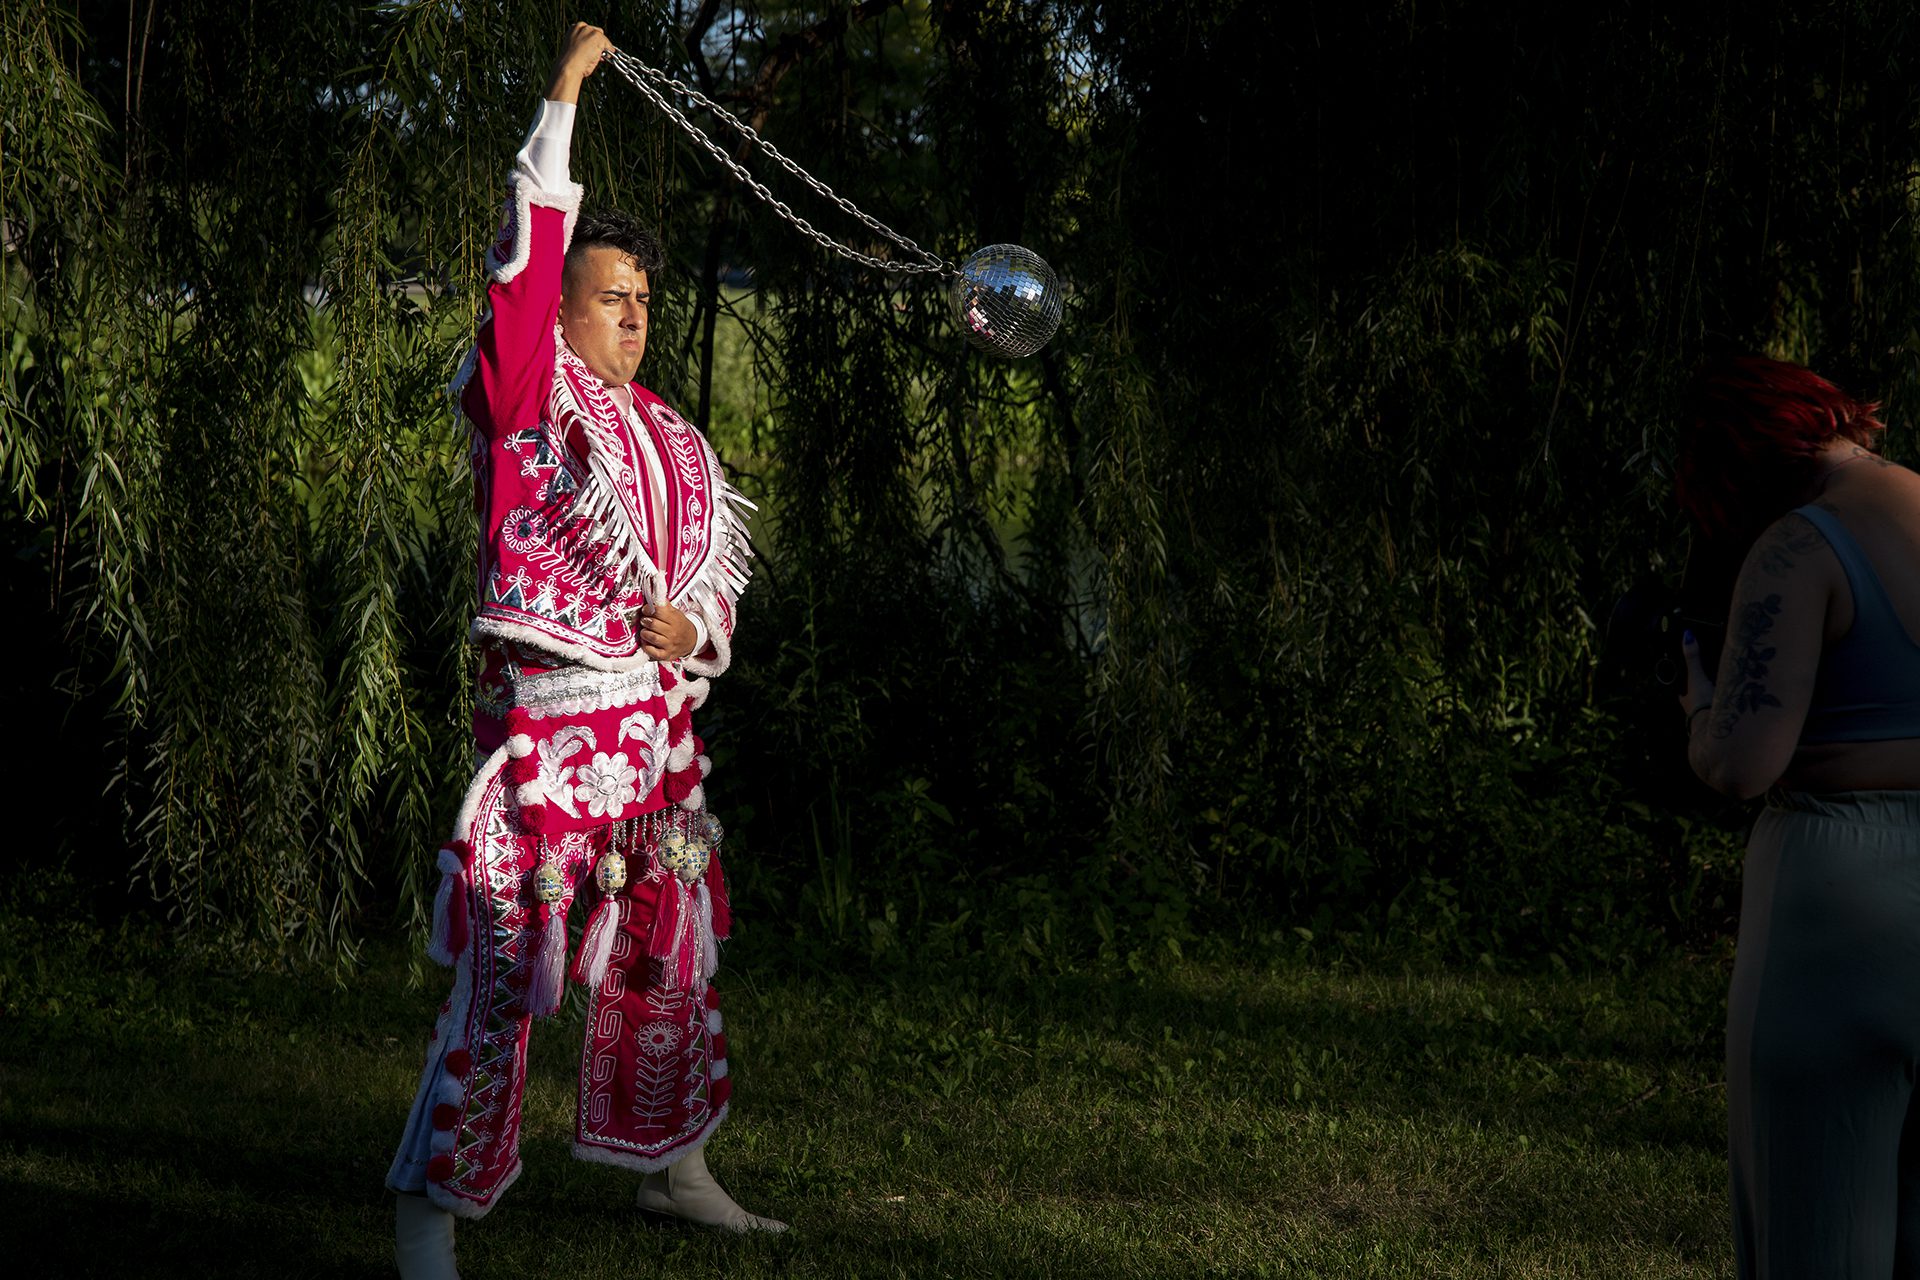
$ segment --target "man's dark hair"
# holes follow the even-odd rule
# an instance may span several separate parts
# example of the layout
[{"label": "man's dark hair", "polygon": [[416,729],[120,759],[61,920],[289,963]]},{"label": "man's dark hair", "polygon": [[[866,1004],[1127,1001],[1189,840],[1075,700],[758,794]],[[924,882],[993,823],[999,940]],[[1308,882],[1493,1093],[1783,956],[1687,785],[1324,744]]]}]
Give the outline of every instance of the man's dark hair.
[{"label": "man's dark hair", "polygon": [[613,247],[634,260],[636,267],[647,273],[650,288],[655,287],[664,264],[664,255],[656,237],[626,214],[616,209],[581,213],[576,223],[565,259],[565,270],[569,273],[579,264],[588,248],[603,245]]}]

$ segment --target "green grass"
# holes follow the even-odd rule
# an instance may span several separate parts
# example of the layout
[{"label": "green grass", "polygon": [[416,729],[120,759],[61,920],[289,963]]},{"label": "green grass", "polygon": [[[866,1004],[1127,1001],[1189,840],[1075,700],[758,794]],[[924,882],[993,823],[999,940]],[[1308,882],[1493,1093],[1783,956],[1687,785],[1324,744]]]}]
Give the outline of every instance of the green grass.
[{"label": "green grass", "polygon": [[[736,1110],[711,1147],[711,1165],[746,1207],[792,1220],[793,1233],[773,1240],[647,1229],[629,1208],[634,1176],[568,1158],[578,1012],[536,1027],[526,1114],[525,1175],[487,1220],[460,1228],[463,1275],[486,1277],[1039,1276],[1709,1276],[1729,1270],[1718,1053],[1723,975],[1713,966],[1676,966],[1631,980],[1518,977],[1443,970],[1369,971],[1307,955],[1183,962],[1145,976],[898,973],[854,980],[755,952],[748,938],[723,969]],[[11,917],[0,940],[0,1238],[9,1274],[24,1276],[372,1276],[389,1274],[390,1203],[379,1185],[410,1096],[441,973],[409,987],[407,957],[389,947],[343,987],[312,977],[222,974],[175,957],[144,971],[124,949],[73,929],[31,943],[33,923]]]}]

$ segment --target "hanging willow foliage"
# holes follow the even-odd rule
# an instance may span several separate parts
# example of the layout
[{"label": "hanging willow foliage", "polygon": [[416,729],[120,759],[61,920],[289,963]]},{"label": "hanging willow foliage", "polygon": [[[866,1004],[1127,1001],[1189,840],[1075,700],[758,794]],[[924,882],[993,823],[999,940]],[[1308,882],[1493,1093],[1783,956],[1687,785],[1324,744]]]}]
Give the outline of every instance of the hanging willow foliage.
[{"label": "hanging willow foliage", "polygon": [[[1698,849],[1635,803],[1589,688],[1601,616],[1627,582],[1675,568],[1680,545],[1661,470],[1673,389],[1706,350],[1756,347],[1807,360],[1892,404],[1898,452],[1914,385],[1920,276],[1920,32],[1904,5],[1857,0],[1806,12],[1625,14],[1462,3],[1354,5],[1301,20],[1285,5],[1067,0],[865,0],[847,4],[254,4],[130,0],[124,10],[25,3],[0,15],[0,210],[7,244],[0,464],[12,522],[55,595],[83,682],[118,701],[103,738],[143,881],[191,925],[252,932],[283,953],[339,952],[394,911],[417,922],[425,872],[466,770],[472,527],[463,447],[441,392],[471,335],[503,177],[566,23],[580,17],[730,106],[836,188],[949,259],[1002,239],[1039,248],[1073,291],[1061,336],[1034,361],[994,363],[963,347],[937,289],[879,278],[824,255],[732,185],[610,74],[588,82],[573,159],[590,196],[657,224],[669,249],[643,378],[701,422],[764,512],[736,668],[706,713],[745,892],[783,919],[867,945],[998,902],[1100,904],[1166,926],[1199,898],[1347,928],[1418,915],[1480,945],[1555,947],[1599,916],[1652,921],[1702,885]],[[857,235],[775,174],[762,176],[833,235]],[[751,354],[749,376],[716,377],[730,330]]]}]

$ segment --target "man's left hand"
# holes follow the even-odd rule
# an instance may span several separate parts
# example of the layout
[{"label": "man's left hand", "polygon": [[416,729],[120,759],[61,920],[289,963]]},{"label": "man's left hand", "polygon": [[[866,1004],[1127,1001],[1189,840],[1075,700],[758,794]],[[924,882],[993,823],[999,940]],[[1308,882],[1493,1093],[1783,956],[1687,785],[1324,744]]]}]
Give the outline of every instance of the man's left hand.
[{"label": "man's left hand", "polygon": [[657,661],[676,662],[690,656],[698,638],[698,632],[688,616],[668,602],[647,605],[643,610],[639,629],[641,650]]}]

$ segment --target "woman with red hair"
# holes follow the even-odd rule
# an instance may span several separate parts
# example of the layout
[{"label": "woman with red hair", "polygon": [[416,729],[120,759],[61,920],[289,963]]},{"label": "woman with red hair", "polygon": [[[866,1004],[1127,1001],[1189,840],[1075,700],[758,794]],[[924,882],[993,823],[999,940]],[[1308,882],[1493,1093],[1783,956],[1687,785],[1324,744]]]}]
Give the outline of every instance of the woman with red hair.
[{"label": "woman with red hair", "polygon": [[1708,676],[1691,632],[1685,639],[1689,752],[1694,771],[1717,790],[1742,798],[1768,797],[1748,843],[1737,955],[1729,996],[1727,1064],[1731,1176],[1739,1276],[1920,1276],[1920,1114],[1914,1103],[1920,1068],[1920,644],[1920,476],[1880,458],[1878,410],[1802,367],[1755,357],[1716,362],[1696,379],[1684,428],[1678,497],[1704,535],[1751,542],[1733,592],[1718,679]]}]

